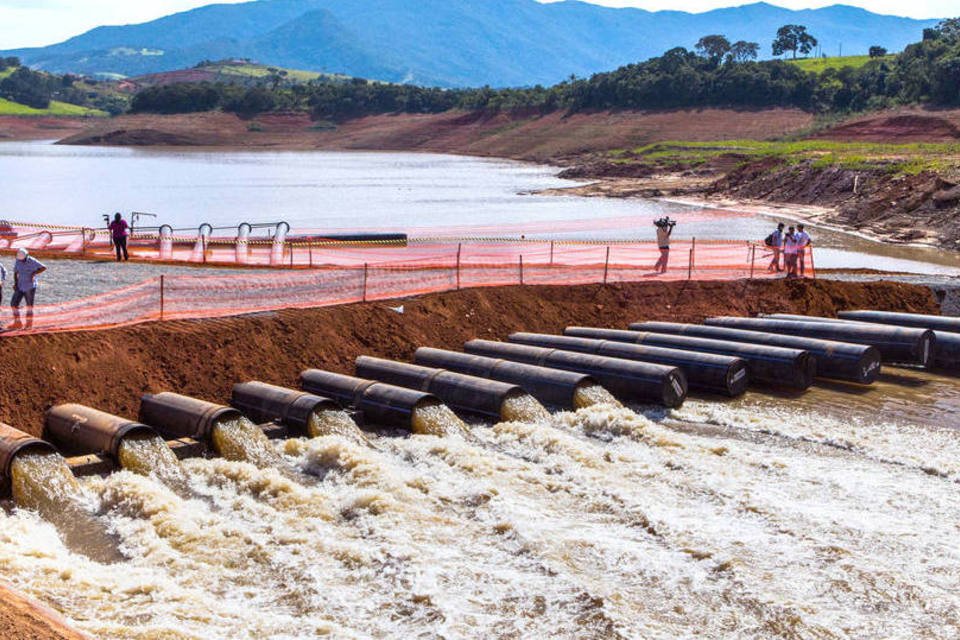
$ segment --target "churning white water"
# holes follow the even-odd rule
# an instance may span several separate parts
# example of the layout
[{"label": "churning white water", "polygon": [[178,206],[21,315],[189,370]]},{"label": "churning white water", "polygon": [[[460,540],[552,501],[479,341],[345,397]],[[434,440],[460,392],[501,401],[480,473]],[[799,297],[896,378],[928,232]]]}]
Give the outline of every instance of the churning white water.
[{"label": "churning white water", "polygon": [[[688,402],[686,407],[650,418],[605,403],[539,420],[470,427],[461,435],[368,436],[370,442],[336,433],[271,444],[278,458],[310,482],[241,460],[189,460],[182,462],[192,496],[173,492],[156,477],[124,472],[80,483],[98,506],[99,519],[116,535],[125,560],[115,565],[97,562],[68,549],[53,526],[28,509],[0,515],[0,573],[16,587],[60,610],[81,629],[105,638],[573,638],[956,638],[960,633],[960,549],[956,543],[960,493],[952,480],[957,450],[944,433],[912,424],[830,421],[809,407],[784,405],[759,424],[747,405]],[[944,473],[925,472],[923,459]]]}]

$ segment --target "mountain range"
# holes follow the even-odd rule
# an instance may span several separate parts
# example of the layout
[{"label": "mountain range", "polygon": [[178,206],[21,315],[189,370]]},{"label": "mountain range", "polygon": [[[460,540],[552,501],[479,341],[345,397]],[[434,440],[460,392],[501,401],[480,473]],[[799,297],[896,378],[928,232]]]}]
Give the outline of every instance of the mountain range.
[{"label": "mountain range", "polygon": [[874,44],[896,51],[921,38],[923,28],[935,25],[937,20],[919,20],[875,14],[859,8],[837,5],[815,10],[792,11],[762,2],[701,13],[610,8],[573,0],[545,3],[534,0],[259,0],[238,4],[210,5],[136,25],[100,27],[52,46],[5,51],[0,55],[20,57],[25,64],[51,72],[129,76],[191,67],[203,59],[247,58],[272,65],[350,75],[386,81],[442,86],[525,86],[556,83],[572,75],[582,76],[650,58],[678,45],[691,48],[703,34],[725,34],[731,41],[744,40],[760,42],[762,55],[768,55],[776,29],[785,24],[803,24],[818,38],[825,54],[863,54]]}]

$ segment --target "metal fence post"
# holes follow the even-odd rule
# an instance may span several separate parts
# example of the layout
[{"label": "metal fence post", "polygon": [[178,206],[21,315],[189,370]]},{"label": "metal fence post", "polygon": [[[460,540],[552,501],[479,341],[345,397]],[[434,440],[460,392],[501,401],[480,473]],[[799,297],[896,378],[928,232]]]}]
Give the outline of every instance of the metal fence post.
[{"label": "metal fence post", "polygon": [[694,258],[694,250],[692,247],[689,251],[688,268],[688,280],[692,280],[692,274]]},{"label": "metal fence post", "polygon": [[523,262],[523,258],[522,253],[519,257],[519,267],[520,285],[524,285],[524,275]]},{"label": "metal fence post", "polygon": [[606,249],[606,253],[604,270],[603,283],[607,285],[608,279],[609,267],[611,247],[607,245]]},{"label": "metal fence post", "polygon": [[363,272],[363,280],[362,301],[365,302],[367,301],[367,294],[368,272],[368,264],[365,262]]},{"label": "metal fence post", "polygon": [[456,289],[459,291],[461,288],[461,263],[462,243],[459,243],[457,252],[456,261]]},{"label": "metal fence post", "polygon": [[553,266],[554,262],[554,255],[555,241],[551,241],[550,244],[550,259],[549,263],[551,267]]},{"label": "metal fence post", "polygon": [[756,245],[751,243],[751,255],[750,274],[749,279],[753,280],[754,276],[755,265],[756,249]]},{"label": "metal fence post", "polygon": [[311,269],[314,265],[313,254],[313,244],[309,244],[309,262]]},{"label": "metal fence post", "polygon": [[161,322],[164,318],[165,304],[165,276],[161,274],[160,279],[160,318]]}]

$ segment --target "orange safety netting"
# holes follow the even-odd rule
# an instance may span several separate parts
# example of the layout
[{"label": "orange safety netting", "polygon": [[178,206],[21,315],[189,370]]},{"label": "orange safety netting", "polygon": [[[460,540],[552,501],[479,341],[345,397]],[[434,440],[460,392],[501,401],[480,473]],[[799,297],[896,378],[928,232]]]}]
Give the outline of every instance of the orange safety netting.
[{"label": "orange safety netting", "polygon": [[[747,242],[673,242],[666,273],[656,273],[653,268],[661,254],[655,243],[597,243],[515,242],[431,243],[416,246],[409,257],[406,250],[359,246],[323,249],[323,266],[308,269],[216,275],[159,277],[107,293],[53,305],[36,306],[31,332],[91,329],[134,324],[146,321],[219,317],[290,308],[307,308],[365,301],[386,300],[471,287],[544,284],[561,285],[608,283],[645,280],[734,279],[772,276],[768,269],[772,254],[766,248]],[[814,276],[812,248],[805,256],[807,276]]]}]

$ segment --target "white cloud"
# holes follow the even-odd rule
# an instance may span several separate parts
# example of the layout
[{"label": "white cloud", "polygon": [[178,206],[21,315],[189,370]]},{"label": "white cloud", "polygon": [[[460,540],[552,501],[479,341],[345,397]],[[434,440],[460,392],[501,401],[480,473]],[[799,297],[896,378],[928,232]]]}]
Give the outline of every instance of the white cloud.
[{"label": "white cloud", "polygon": [[[208,4],[210,0],[56,0],[0,0],[0,49],[7,49],[56,43],[100,25],[128,24],[142,22]],[[846,3],[861,6],[875,12],[923,18],[953,16],[960,13],[957,0],[915,0],[906,4],[901,0],[842,0]],[[632,6],[651,10],[674,9],[700,12],[720,7],[742,4],[736,0],[590,0],[597,4],[622,7]],[[827,6],[839,0],[775,0],[775,4],[795,9]],[[245,0],[216,0],[222,3],[237,3]],[[487,0],[473,0],[480,3]]]}]

